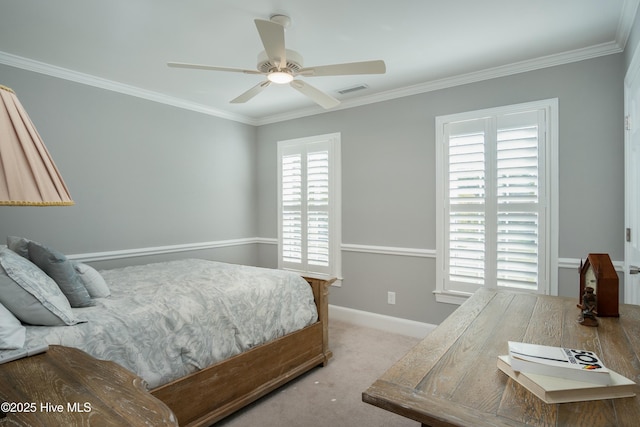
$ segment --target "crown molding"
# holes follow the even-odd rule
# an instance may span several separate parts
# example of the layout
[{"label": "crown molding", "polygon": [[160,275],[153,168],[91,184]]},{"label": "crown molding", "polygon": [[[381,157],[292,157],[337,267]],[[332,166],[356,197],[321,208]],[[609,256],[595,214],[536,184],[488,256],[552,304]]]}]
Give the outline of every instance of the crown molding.
[{"label": "crown molding", "polygon": [[619,46],[624,49],[632,30],[640,2],[640,0],[624,0],[616,34],[616,41]]},{"label": "crown molding", "polygon": [[448,88],[536,70],[571,63],[622,52],[624,49],[619,42],[615,41],[585,48],[542,57],[487,69],[429,81],[414,85],[344,101],[338,106],[330,110],[319,111],[315,108],[302,109],[291,112],[269,116],[257,120],[258,126],[319,114],[324,114],[336,111],[419,94]]},{"label": "crown molding", "polygon": [[49,64],[0,51],[0,63],[10,66],[82,84],[132,96],[156,102],[213,116],[256,126],[255,120],[242,116],[215,109],[208,106],[157,92],[87,74]]},{"label": "crown molding", "polygon": [[[233,114],[179,98],[63,68],[0,51],[0,63],[22,69],[133,96],[254,126],[258,126],[347,109],[467,84],[585,60],[622,52],[632,26],[635,13],[630,13],[631,18],[625,17],[621,18],[616,41],[606,43],[585,48],[505,65],[483,70],[435,80],[344,101],[338,106],[330,110],[320,110],[316,106],[256,119],[241,115]],[[632,12],[638,9],[638,0],[626,0],[624,9]]]}]

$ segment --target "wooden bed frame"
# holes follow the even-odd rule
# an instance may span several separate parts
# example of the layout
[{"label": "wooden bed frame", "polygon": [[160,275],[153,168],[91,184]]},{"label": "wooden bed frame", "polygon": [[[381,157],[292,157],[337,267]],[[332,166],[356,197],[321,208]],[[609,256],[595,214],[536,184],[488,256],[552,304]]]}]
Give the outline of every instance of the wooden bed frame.
[{"label": "wooden bed frame", "polygon": [[328,300],[329,286],[336,280],[323,280],[304,277],[312,288],[318,312],[318,321],[310,326],[259,346],[221,362],[152,390],[151,394],[162,401],[173,410],[181,426],[209,426],[270,392],[300,375],[319,365],[325,366],[333,355],[328,346]]}]

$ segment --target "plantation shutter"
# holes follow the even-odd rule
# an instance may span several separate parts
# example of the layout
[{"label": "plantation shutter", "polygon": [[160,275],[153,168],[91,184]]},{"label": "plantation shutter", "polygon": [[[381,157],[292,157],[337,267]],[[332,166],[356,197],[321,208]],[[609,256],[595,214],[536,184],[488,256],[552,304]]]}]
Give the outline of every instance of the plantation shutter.
[{"label": "plantation shutter", "polygon": [[484,120],[472,120],[474,121],[448,124],[448,176],[449,183],[448,196],[448,268],[449,282],[457,284],[456,288],[472,293],[477,287],[485,285],[486,244],[486,165],[485,156],[486,124]]},{"label": "plantation shutter", "polygon": [[544,120],[544,116],[535,111],[497,117],[497,142],[496,186],[497,190],[497,240],[496,244],[497,256],[497,286],[536,290],[538,286],[540,265],[539,261],[540,225],[541,208],[545,205],[540,203],[540,170],[542,166],[540,153],[543,146],[540,142],[544,135],[540,131],[539,121]]},{"label": "plantation shutter", "polygon": [[307,252],[309,264],[319,267],[329,267],[329,154],[328,150],[322,150],[307,153],[307,199],[308,203],[307,218]]},{"label": "plantation shutter", "polygon": [[544,166],[542,121],[546,118],[543,109],[447,123],[444,127],[446,174],[449,186],[445,190],[445,249],[444,253],[446,289],[469,293],[483,286],[516,288],[537,290],[544,265],[540,263],[541,228],[544,224],[544,203],[540,203],[545,184],[540,172]]},{"label": "plantation shutter", "polygon": [[302,163],[301,154],[284,155],[281,160],[282,164],[282,236],[282,258],[285,263],[291,263],[301,265],[303,257],[302,244],[304,236],[304,230],[302,224],[303,215],[302,182]]},{"label": "plantation shutter", "polygon": [[279,267],[294,270],[321,277],[337,277],[339,273],[339,253],[340,249],[339,232],[339,211],[336,205],[339,194],[336,183],[339,177],[334,168],[340,163],[332,147],[339,139],[333,134],[328,136],[281,142],[278,147],[280,184],[279,197],[279,240],[280,252]]}]

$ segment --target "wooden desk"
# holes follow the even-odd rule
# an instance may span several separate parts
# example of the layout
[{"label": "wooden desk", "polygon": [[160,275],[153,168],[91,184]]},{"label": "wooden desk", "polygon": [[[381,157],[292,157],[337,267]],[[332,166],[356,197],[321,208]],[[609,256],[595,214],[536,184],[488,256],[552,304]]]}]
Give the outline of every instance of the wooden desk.
[{"label": "wooden desk", "polygon": [[367,390],[363,394],[363,401],[431,426],[615,426],[640,426],[640,387],[636,386],[636,397],[596,401],[547,405],[496,368],[497,356],[508,353],[508,340],[591,350],[597,352],[608,367],[640,384],[640,306],[620,305],[620,318],[599,318],[600,325],[596,328],[583,326],[577,323],[579,310],[576,306],[579,298],[561,298],[483,289],[476,293],[404,357],[396,363]]},{"label": "wooden desk", "polygon": [[143,380],[115,363],[97,360],[81,350],[60,346],[51,346],[47,352],[0,365],[0,402],[14,403],[13,410],[0,419],[0,426],[129,426],[178,426],[177,421],[173,413],[166,405],[146,391]]}]

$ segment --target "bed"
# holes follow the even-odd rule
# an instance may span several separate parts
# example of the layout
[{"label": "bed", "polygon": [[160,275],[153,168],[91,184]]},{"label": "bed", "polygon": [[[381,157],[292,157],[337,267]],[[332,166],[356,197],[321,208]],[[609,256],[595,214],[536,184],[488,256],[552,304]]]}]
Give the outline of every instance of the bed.
[{"label": "bed", "polygon": [[[152,394],[172,408],[181,425],[195,426],[212,424],[314,367],[326,364],[332,355],[328,347],[328,287],[332,281],[304,278],[292,272],[222,263],[199,259],[187,259],[94,272],[104,280],[110,296],[94,297],[69,310],[63,307],[62,325],[26,326],[23,318],[26,348],[56,344],[78,348],[99,359],[111,360],[134,372],[146,382]],[[15,255],[8,249],[1,249],[0,262],[6,276],[21,274],[26,270],[42,267],[52,279],[58,277],[47,270],[47,265],[27,265],[29,258]],[[0,287],[0,302],[18,317],[23,315],[7,301],[7,292]],[[67,261],[83,281],[84,264]],[[74,296],[65,293],[71,302]]]}]

